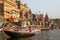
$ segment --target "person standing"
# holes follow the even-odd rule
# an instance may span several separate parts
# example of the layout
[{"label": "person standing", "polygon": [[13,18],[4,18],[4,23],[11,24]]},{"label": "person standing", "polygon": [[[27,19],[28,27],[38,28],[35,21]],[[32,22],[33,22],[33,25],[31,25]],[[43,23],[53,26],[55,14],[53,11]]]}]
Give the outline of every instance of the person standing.
[{"label": "person standing", "polygon": [[9,21],[13,23],[14,21],[14,17],[11,16],[9,19]]}]

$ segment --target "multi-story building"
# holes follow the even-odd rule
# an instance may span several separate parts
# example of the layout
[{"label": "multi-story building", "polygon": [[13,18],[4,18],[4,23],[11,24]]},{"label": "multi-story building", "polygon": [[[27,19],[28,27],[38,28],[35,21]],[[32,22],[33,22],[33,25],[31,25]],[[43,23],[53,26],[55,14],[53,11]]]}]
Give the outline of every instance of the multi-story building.
[{"label": "multi-story building", "polygon": [[27,15],[28,17],[28,5],[23,3],[22,1],[17,1],[18,5],[18,9],[20,9],[20,19],[21,17],[24,21],[26,18]]},{"label": "multi-story building", "polygon": [[20,21],[21,19],[22,25],[24,25],[28,22],[29,22],[30,17],[31,19],[32,13],[31,15],[31,10],[28,9],[28,5],[23,3],[21,0],[20,1],[16,0],[0,0],[0,15],[4,16],[5,19],[6,17],[6,19],[11,17],[12,16],[19,19]]},{"label": "multi-story building", "polygon": [[20,9],[20,19],[22,23],[22,25],[26,25],[27,22],[29,22],[29,18],[30,20],[32,13],[31,15],[31,10],[28,9],[28,5],[23,3],[21,0],[20,1],[16,1],[18,5],[18,9]]},{"label": "multi-story building", "polygon": [[16,18],[20,16],[19,15],[20,10],[16,9],[18,8],[17,5],[16,0],[0,0],[0,6],[1,4],[0,9],[0,15],[3,15],[5,19],[6,18],[10,18],[12,16]]}]

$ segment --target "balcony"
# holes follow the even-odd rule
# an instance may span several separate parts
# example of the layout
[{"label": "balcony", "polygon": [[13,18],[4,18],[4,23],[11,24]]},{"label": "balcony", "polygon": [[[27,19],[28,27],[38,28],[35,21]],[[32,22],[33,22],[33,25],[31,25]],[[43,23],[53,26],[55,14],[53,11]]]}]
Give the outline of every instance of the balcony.
[{"label": "balcony", "polygon": [[15,5],[16,5],[16,1],[8,0],[7,1],[9,2]]},{"label": "balcony", "polygon": [[17,3],[15,2],[14,2],[7,0],[8,1],[3,1],[6,3],[12,6],[17,7]]}]

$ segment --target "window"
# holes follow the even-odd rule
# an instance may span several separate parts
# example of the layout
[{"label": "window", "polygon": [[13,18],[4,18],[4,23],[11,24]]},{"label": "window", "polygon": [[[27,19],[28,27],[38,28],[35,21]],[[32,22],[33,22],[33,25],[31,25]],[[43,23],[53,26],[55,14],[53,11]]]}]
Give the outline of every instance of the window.
[{"label": "window", "polygon": [[24,16],[27,17],[28,17],[28,12],[26,12]]},{"label": "window", "polygon": [[22,11],[21,13],[20,11],[20,17],[24,16],[23,15]]}]

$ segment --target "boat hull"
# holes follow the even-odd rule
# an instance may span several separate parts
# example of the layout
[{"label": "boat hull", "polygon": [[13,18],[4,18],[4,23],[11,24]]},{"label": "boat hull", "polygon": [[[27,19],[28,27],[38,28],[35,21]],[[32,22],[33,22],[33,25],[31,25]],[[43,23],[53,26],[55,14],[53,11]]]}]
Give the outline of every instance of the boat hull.
[{"label": "boat hull", "polygon": [[41,31],[47,31],[51,29],[48,28],[41,28]]},{"label": "boat hull", "polygon": [[13,37],[27,37],[35,35],[35,33],[27,32],[29,33],[20,32],[16,32],[4,30],[4,31],[8,36]]}]

